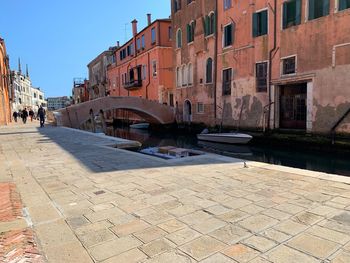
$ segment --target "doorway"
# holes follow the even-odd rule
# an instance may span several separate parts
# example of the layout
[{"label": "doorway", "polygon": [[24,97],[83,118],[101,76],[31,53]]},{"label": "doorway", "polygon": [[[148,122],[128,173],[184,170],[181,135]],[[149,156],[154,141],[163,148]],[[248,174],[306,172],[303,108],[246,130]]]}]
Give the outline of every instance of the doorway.
[{"label": "doorway", "polygon": [[286,85],[280,86],[280,128],[291,129],[301,129],[306,130],[307,116],[307,83],[301,83],[297,84]]},{"label": "doorway", "polygon": [[186,100],[184,104],[184,122],[191,122],[192,120],[192,109],[191,102],[188,100]]}]

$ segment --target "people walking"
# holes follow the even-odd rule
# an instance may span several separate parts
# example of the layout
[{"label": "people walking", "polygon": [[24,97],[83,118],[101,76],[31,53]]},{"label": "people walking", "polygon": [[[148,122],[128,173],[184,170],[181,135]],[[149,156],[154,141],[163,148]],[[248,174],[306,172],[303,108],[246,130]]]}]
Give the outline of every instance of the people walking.
[{"label": "people walking", "polygon": [[31,108],[29,111],[29,114],[31,122],[33,121],[34,113],[34,112]]},{"label": "people walking", "polygon": [[46,112],[44,108],[41,106],[40,107],[38,111],[38,115],[40,119],[40,127],[44,127],[45,119]]},{"label": "people walking", "polygon": [[28,117],[28,112],[25,107],[24,110],[22,112],[22,120],[25,125]]},{"label": "people walking", "polygon": [[18,114],[15,110],[13,113],[13,115],[14,121],[17,122]]}]

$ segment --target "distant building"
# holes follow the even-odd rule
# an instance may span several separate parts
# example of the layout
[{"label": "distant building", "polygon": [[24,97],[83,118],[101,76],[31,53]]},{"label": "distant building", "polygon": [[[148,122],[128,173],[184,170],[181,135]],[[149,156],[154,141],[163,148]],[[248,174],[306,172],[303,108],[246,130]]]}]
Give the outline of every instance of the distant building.
[{"label": "distant building", "polygon": [[11,73],[13,90],[14,94],[14,98],[12,104],[12,109],[15,111],[19,111],[25,109],[23,108],[32,109],[36,113],[40,106],[47,107],[47,102],[45,101],[45,97],[44,93],[40,88],[34,87],[32,85],[28,70],[28,66],[26,66],[26,73],[24,74],[22,73],[20,59],[18,62],[18,71],[12,71]]},{"label": "distant building", "polygon": [[65,96],[61,97],[51,97],[47,98],[47,106],[48,110],[55,110],[67,107],[71,105],[72,104],[72,100],[71,97]]},{"label": "distant building", "polygon": [[89,100],[89,95],[87,90],[89,82],[86,80],[75,78],[73,82],[73,86],[72,93],[73,100],[72,103],[74,104],[78,104]]},{"label": "distant building", "polygon": [[155,100],[170,105],[174,105],[172,64],[173,59],[172,48],[172,28],[170,19],[161,19],[151,22],[151,16],[149,13],[147,27],[138,32],[136,20],[132,21],[133,37],[116,51],[116,62],[108,67],[108,85],[111,96],[136,96],[151,100]]},{"label": "distant building", "polygon": [[89,79],[88,86],[88,92],[89,100],[95,99],[101,97],[107,96],[111,93],[108,89],[107,72],[107,67],[110,65],[115,64],[116,56],[115,52],[119,49],[119,43],[116,47],[112,47],[107,50],[103,52],[88,64]]},{"label": "distant building", "polygon": [[12,99],[11,82],[9,64],[9,59],[6,52],[6,49],[4,40],[0,38],[0,77],[1,75],[0,82],[0,125],[4,125],[10,123],[12,118],[11,113],[11,101]]}]

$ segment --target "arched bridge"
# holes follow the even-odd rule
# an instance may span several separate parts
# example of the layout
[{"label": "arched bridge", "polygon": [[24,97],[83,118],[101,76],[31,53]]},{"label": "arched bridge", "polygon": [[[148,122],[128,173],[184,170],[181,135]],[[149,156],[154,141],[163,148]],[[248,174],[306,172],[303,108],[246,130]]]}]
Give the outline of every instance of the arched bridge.
[{"label": "arched bridge", "polygon": [[90,119],[91,109],[96,116],[102,109],[104,112],[109,110],[120,109],[128,110],[137,114],[148,122],[150,123],[165,124],[170,124],[175,122],[175,115],[174,108],[161,104],[158,102],[148,100],[137,97],[104,97],[71,106],[63,109],[57,110],[57,112],[61,113],[59,119],[60,125],[68,127],[77,128],[88,120]]}]

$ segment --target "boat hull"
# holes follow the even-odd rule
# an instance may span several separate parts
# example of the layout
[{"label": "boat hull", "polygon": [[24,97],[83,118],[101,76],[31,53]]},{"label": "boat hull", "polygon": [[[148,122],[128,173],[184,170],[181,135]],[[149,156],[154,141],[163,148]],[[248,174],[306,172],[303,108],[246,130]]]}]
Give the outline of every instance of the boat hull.
[{"label": "boat hull", "polygon": [[148,129],[150,124],[148,123],[140,123],[136,124],[130,125],[130,128],[137,129]]},{"label": "boat hull", "polygon": [[242,134],[236,133],[235,134],[231,133],[226,134],[222,133],[223,134],[198,134],[197,136],[198,140],[213,142],[219,143],[234,144],[247,144],[252,138],[252,136],[246,134]]}]

